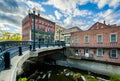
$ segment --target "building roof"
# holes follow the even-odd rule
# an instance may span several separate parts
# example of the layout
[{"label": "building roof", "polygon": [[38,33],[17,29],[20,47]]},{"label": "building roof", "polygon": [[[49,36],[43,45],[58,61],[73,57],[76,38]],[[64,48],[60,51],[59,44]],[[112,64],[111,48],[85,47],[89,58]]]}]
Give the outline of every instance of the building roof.
[{"label": "building roof", "polygon": [[57,24],[55,24],[55,25],[56,28],[60,28],[64,30],[67,28],[61,26]]},{"label": "building roof", "polygon": [[68,28],[68,30],[71,30],[76,28],[77,29],[80,31],[83,31],[77,26],[73,26],[75,27]]},{"label": "building roof", "polygon": [[107,25],[104,20],[104,23],[97,22],[88,29],[89,30],[101,29],[113,27],[120,27],[115,25],[117,24],[113,24],[111,25],[109,24]]},{"label": "building roof", "polygon": [[63,34],[68,34],[74,32],[82,31],[79,27],[75,26],[70,28],[69,28],[64,31]]},{"label": "building roof", "polygon": [[[35,15],[35,16],[47,21],[55,24],[55,22],[53,22],[40,16]],[[25,18],[28,18],[29,16],[33,16],[33,14],[30,14],[26,16],[22,21],[23,22]]]}]

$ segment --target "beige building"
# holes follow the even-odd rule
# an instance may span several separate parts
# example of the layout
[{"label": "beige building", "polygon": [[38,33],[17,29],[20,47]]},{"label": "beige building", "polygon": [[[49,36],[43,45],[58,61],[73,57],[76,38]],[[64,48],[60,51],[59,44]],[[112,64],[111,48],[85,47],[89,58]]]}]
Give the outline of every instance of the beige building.
[{"label": "beige building", "polygon": [[66,28],[63,27],[58,25],[55,25],[55,35],[54,36],[55,42],[62,41],[64,41],[64,37],[63,32]]},{"label": "beige building", "polygon": [[68,29],[67,29],[63,32],[64,38],[64,40],[67,46],[71,45],[70,44],[70,39],[72,31],[73,32],[82,31],[79,27],[75,26],[76,27],[72,27]]}]

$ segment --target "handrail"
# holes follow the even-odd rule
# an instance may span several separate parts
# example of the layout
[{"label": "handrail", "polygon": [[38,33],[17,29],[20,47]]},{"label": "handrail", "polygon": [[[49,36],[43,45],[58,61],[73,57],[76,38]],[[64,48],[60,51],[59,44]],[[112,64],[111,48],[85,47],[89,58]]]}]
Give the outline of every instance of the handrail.
[{"label": "handrail", "polygon": [[[13,57],[17,55],[21,55],[20,52],[25,52],[23,51],[30,50],[31,52],[33,42],[31,41],[2,41],[4,42],[0,42],[0,51],[1,49],[0,54],[0,71],[5,70],[3,69],[7,69],[7,67],[5,65],[7,61],[6,62],[6,58],[10,59],[8,61],[12,59]],[[36,42],[35,46],[36,44],[36,48],[46,47],[53,46],[65,46],[65,43],[44,43]],[[10,55],[6,55],[6,53],[8,54]],[[5,57],[8,56],[10,57]],[[8,67],[10,67],[9,65]]]}]

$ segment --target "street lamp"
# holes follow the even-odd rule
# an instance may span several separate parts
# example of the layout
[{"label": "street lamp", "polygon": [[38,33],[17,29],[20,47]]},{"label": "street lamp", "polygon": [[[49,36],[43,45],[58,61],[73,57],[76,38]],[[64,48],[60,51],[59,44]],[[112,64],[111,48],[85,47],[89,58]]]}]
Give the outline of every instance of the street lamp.
[{"label": "street lamp", "polygon": [[34,20],[34,22],[32,22],[34,26],[33,29],[33,51],[36,51],[35,46],[35,40],[36,42],[35,38],[36,40],[35,31],[35,21],[37,16],[39,18],[40,15],[38,10],[38,15],[39,16],[35,15],[36,10],[34,6],[33,10],[33,13],[30,12],[30,9],[29,11],[29,15],[32,14],[34,16],[32,16]]},{"label": "street lamp", "polygon": [[58,30],[59,36],[59,46],[60,44],[60,36],[61,30],[60,29]]}]

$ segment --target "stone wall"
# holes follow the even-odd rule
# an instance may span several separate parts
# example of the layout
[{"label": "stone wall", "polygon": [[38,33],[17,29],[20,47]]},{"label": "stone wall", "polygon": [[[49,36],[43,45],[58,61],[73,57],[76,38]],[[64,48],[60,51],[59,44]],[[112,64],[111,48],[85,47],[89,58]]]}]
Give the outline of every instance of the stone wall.
[{"label": "stone wall", "polygon": [[58,66],[59,65],[64,66],[77,68],[82,70],[91,71],[91,72],[100,74],[104,75],[108,75],[109,76],[111,74],[116,74],[120,75],[120,66],[108,64],[101,63],[89,61],[82,60],[78,60],[68,59],[65,61],[59,61],[61,60],[57,61]]}]

